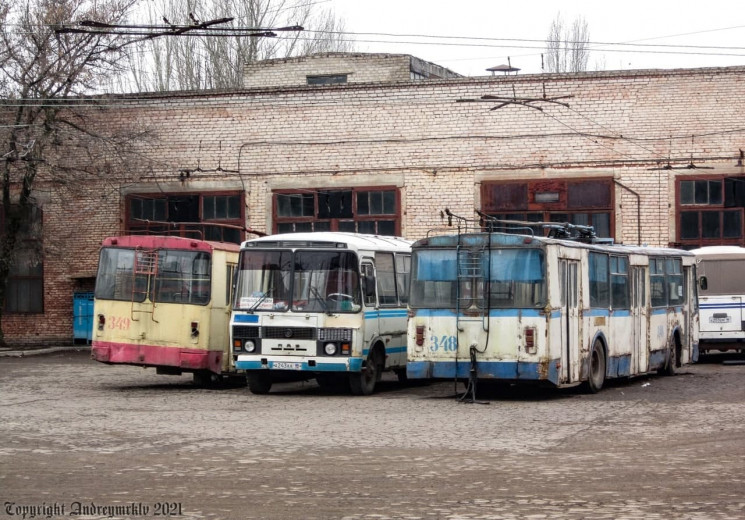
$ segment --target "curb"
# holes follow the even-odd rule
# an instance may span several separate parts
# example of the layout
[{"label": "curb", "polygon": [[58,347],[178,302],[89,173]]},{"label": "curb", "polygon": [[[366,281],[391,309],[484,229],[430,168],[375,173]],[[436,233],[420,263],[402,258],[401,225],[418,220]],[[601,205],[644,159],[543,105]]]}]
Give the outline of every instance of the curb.
[{"label": "curb", "polygon": [[90,346],[59,346],[55,347],[21,350],[10,350],[4,351],[0,350],[0,358],[5,357],[14,357],[18,358],[35,356],[61,352],[81,352],[90,349]]}]

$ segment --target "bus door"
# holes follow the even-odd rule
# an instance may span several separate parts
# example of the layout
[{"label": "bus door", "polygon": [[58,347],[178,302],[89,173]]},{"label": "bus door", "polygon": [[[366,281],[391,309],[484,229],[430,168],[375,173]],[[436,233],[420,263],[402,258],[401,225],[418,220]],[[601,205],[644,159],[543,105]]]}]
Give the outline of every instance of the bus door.
[{"label": "bus door", "polygon": [[367,258],[363,258],[360,268],[363,295],[364,329],[362,350],[369,348],[372,342],[379,334],[379,311],[377,301],[376,278],[376,273],[374,264],[372,260]]},{"label": "bus door", "polygon": [[631,280],[631,302],[633,349],[633,357],[631,371],[632,373],[639,374],[648,371],[648,355],[647,340],[648,328],[647,324],[648,320],[648,311],[646,303],[646,272],[644,267],[638,266],[633,266],[630,268]]},{"label": "bus door", "polygon": [[580,341],[579,298],[578,261],[574,260],[560,259],[561,323],[561,340],[562,350],[561,357],[562,377],[563,383],[568,383],[578,379],[577,374],[572,370],[577,364]]}]

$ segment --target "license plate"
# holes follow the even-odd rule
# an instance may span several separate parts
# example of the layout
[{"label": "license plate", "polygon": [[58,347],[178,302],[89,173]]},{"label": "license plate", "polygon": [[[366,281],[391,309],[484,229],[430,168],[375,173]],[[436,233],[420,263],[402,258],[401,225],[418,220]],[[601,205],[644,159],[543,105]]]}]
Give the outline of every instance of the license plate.
[{"label": "license plate", "polygon": [[289,370],[302,370],[302,363],[298,362],[287,362],[276,361],[272,362],[272,369]]}]

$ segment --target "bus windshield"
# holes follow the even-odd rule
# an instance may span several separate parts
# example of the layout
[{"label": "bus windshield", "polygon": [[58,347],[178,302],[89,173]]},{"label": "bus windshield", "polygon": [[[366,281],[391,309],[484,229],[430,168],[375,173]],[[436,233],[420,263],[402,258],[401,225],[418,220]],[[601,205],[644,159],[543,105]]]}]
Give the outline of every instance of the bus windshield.
[{"label": "bus windshield", "polygon": [[249,311],[285,311],[290,310],[298,312],[358,312],[361,308],[361,298],[357,257],[354,253],[347,251],[279,251],[246,249],[241,252],[234,305],[235,309]]},{"label": "bus windshield", "polygon": [[[210,299],[210,256],[207,252],[172,250],[139,250],[120,248],[103,248],[101,252],[95,290],[95,298],[103,300],[112,300],[144,302],[146,298],[158,303],[182,303],[200,305],[206,305]],[[135,260],[139,266],[135,274]]]},{"label": "bus windshield", "polygon": [[[474,251],[446,249],[415,250],[413,260],[410,305],[414,308],[462,308],[487,305],[491,308],[537,308],[545,305],[546,297],[544,254],[540,249],[503,248],[483,251]],[[484,290],[488,291],[488,303],[484,295]],[[460,254],[460,268],[458,262],[458,254]]]}]

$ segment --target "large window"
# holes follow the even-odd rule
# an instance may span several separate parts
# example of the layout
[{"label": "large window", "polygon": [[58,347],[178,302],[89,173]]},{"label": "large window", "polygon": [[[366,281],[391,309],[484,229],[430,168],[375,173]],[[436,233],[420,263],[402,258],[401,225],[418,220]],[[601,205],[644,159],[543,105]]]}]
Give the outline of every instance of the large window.
[{"label": "large window", "polygon": [[[453,249],[425,249],[415,251],[413,258],[410,300],[410,305],[415,308],[466,308],[474,304],[491,308],[540,308],[546,303],[545,260],[543,252],[537,249],[517,249],[506,248],[481,251],[457,251]],[[468,254],[469,261],[463,263],[463,254]],[[461,263],[459,268],[459,254]]]},{"label": "large window", "polygon": [[[514,182],[483,182],[482,187],[482,211],[499,219],[529,222],[555,222],[594,227],[597,236],[608,238],[613,236],[613,184],[611,179],[596,179],[594,180],[549,180]],[[519,233],[533,233],[543,235],[544,231],[538,226],[528,226],[507,226],[496,230]]]},{"label": "large window", "polygon": [[400,204],[398,190],[393,187],[373,188],[322,189],[304,190],[279,190],[274,193],[274,210],[275,232],[280,233],[322,231],[342,231],[392,236],[400,234]]},{"label": "large window", "polygon": [[[15,248],[6,287],[6,296],[4,312],[11,313],[42,313],[44,309],[43,300],[43,265],[42,242],[42,211],[35,207],[28,207],[20,219],[20,228],[17,235]],[[3,218],[2,225],[2,233],[6,233],[6,223]],[[20,211],[15,205],[10,211]],[[4,215],[4,211],[0,211],[0,215]]]},{"label": "large window", "polygon": [[407,295],[410,266],[410,255],[406,254],[380,253],[375,254],[377,280],[378,300],[381,306],[405,306],[408,299]]},{"label": "large window", "polygon": [[589,278],[590,306],[595,308],[629,309],[628,259],[623,256],[610,255],[602,253],[590,252],[588,256],[589,262],[588,274]]},{"label": "large window", "polygon": [[686,289],[684,279],[682,272],[682,262],[680,258],[660,258],[650,258],[650,273],[651,303],[653,307],[665,307],[671,305],[681,305],[685,300]]},{"label": "large window", "polygon": [[688,248],[722,244],[745,245],[744,240],[743,225],[745,206],[745,177],[717,177],[719,178],[695,179],[686,178],[678,180],[677,198],[678,216],[678,243]]},{"label": "large window", "polygon": [[[99,299],[143,302],[147,297],[151,302],[164,303],[178,303],[200,305],[206,305],[210,299],[210,255],[205,252],[174,250],[141,251],[132,249],[112,248],[103,248],[100,255],[95,297]],[[151,271],[142,268],[143,265],[158,265]]]},{"label": "large window", "polygon": [[245,237],[243,230],[244,222],[242,207],[242,194],[238,192],[230,193],[212,193],[196,194],[192,193],[172,194],[134,194],[127,197],[126,208],[127,233],[139,234],[163,234],[181,236],[224,242],[240,243]]}]

